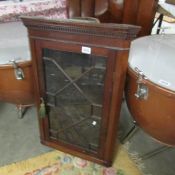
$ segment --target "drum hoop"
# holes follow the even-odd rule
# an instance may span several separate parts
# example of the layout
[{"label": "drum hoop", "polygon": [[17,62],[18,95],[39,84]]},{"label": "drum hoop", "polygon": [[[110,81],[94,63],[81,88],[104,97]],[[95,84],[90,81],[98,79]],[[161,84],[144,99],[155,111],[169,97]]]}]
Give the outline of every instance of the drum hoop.
[{"label": "drum hoop", "polygon": [[[158,92],[167,96],[168,97],[175,97],[175,91],[173,91],[164,87],[162,87],[159,85],[153,82],[148,79],[144,79],[143,82],[145,85],[149,85],[147,86],[149,87],[154,91]],[[127,73],[128,74],[133,78],[136,80],[137,80],[138,76],[138,75],[132,68],[128,66]]]},{"label": "drum hoop", "polygon": [[[17,65],[20,67],[24,67],[31,66],[32,65],[32,61],[30,60],[25,61],[17,62]],[[10,63],[6,64],[0,64],[0,70],[5,69],[14,69],[12,64]]]}]

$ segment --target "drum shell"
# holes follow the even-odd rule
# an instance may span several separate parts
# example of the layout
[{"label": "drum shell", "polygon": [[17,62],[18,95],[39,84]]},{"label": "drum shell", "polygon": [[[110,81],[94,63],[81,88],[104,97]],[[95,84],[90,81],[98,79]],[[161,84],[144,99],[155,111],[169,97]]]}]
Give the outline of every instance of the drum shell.
[{"label": "drum shell", "polygon": [[135,94],[137,90],[137,81],[138,75],[130,68],[128,68],[126,84],[125,91],[126,101],[130,112],[134,119],[143,130],[144,130],[154,138],[166,144],[175,146],[175,92],[168,90],[157,85],[148,80],[144,80],[143,82],[148,88],[148,96],[146,100],[142,99],[135,98]]},{"label": "drum shell", "polygon": [[0,65],[0,100],[6,102],[13,103],[17,105],[28,105],[33,104],[34,100],[33,80],[32,71],[32,66],[31,61],[25,61],[18,63],[18,65],[23,71],[24,73],[24,78],[25,79],[19,80],[16,79],[13,66],[10,64],[6,64]]}]

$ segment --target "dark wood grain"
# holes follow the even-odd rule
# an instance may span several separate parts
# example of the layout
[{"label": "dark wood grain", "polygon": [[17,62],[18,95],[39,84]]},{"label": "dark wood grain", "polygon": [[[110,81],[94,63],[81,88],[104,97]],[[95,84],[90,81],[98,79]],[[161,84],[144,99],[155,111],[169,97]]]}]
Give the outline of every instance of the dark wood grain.
[{"label": "dark wood grain", "polygon": [[[47,48],[51,51],[59,55],[61,52],[74,53],[79,55],[83,55],[81,50],[83,45],[92,49],[90,55],[105,59],[106,66],[105,70],[104,86],[102,102],[102,113],[99,118],[101,122],[99,133],[99,146],[94,150],[90,150],[71,142],[68,143],[61,140],[53,133],[55,132],[51,125],[62,113],[64,118],[68,117],[63,114],[65,109],[61,108],[64,110],[56,109],[59,114],[54,120],[49,120],[51,113],[47,113],[44,118],[41,119],[38,112],[38,117],[40,126],[41,142],[44,144],[80,157],[98,163],[108,166],[112,164],[116,142],[117,128],[120,110],[125,79],[127,67],[128,52],[129,50],[131,40],[135,38],[139,30],[139,27],[128,25],[119,25],[111,24],[107,25],[101,24],[74,22],[70,22],[70,20],[62,21],[57,21],[26,17],[21,18],[28,29],[29,34],[32,57],[35,91],[35,102],[39,111],[41,101],[40,98],[46,99],[47,93],[46,94],[47,88],[45,84],[47,76],[44,79],[45,72],[45,68],[48,65],[42,60],[51,60],[53,59],[58,61],[59,58],[43,58],[43,49]],[[82,121],[75,122],[70,115],[71,122],[70,120],[66,129],[76,126]],[[60,133],[64,133],[64,129],[61,129]],[[91,138],[87,132],[87,139]],[[77,135],[73,135],[74,138],[80,137]],[[67,109],[70,113],[75,111]],[[57,103],[63,103],[63,101],[58,101]],[[66,72],[62,71],[67,77]],[[56,122],[54,122],[54,126],[56,126]],[[83,122],[86,118],[82,119]],[[77,91],[81,93],[81,90]],[[71,92],[69,92],[70,96]]]},{"label": "dark wood grain", "polygon": [[[74,0],[69,0],[67,1],[68,3],[67,10],[70,18],[73,17],[78,17],[76,16],[82,17],[89,16],[97,18],[103,23],[121,23],[137,25],[142,27],[140,32],[138,36],[142,36],[149,35],[151,32],[156,11],[158,3],[158,0],[121,0],[123,1],[115,0],[94,0],[95,2],[90,1],[78,0],[80,1]],[[85,7],[83,6],[90,7],[87,14],[87,9],[83,8]]]}]

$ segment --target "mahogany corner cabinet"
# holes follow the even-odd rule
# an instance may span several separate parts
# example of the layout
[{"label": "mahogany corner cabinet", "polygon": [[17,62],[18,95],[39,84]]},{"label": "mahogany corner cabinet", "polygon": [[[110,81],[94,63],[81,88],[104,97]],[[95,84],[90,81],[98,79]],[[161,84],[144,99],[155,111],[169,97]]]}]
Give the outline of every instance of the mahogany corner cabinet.
[{"label": "mahogany corner cabinet", "polygon": [[131,40],[135,38],[140,28],[135,26],[120,24],[106,24],[68,20],[52,20],[33,17],[22,17],[22,21],[28,30],[32,59],[32,64],[34,76],[35,98],[38,111],[38,115],[40,130],[41,143],[54,148],[73,155],[107,166],[111,165],[116,145],[117,129],[121,105],[128,59],[128,53]]}]

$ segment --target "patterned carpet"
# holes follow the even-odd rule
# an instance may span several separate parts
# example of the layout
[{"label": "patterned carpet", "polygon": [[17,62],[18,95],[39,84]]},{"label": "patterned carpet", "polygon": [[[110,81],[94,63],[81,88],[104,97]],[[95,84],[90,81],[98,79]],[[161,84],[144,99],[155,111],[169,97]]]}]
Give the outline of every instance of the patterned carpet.
[{"label": "patterned carpet", "polygon": [[124,148],[120,146],[119,149],[118,153],[116,156],[112,167],[107,168],[97,164],[66,154],[59,151],[52,151],[36,157],[20,162],[5,166],[0,168],[0,175],[141,175],[141,174],[133,162],[132,162]]}]

